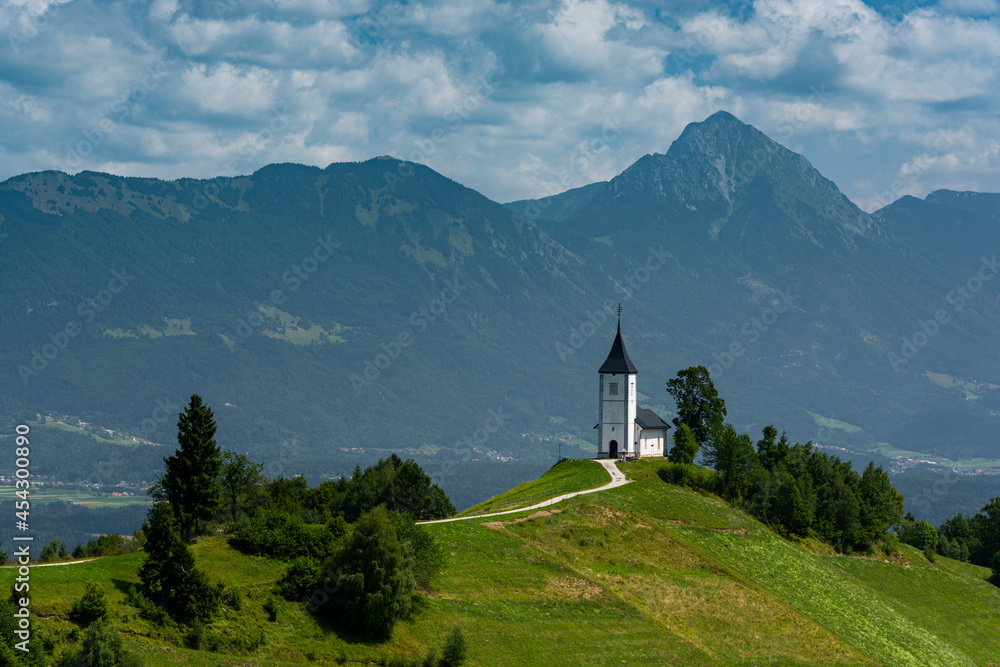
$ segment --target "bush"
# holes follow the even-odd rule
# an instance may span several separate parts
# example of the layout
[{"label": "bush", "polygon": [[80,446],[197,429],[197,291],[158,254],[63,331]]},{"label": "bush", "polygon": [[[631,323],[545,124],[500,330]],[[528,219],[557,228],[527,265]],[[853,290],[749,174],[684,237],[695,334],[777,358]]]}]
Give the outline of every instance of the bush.
[{"label": "bush", "polygon": [[66,558],[67,554],[65,547],[61,540],[56,540],[43,547],[42,551],[39,557],[39,563],[45,563],[52,562]]},{"label": "bush", "polygon": [[96,540],[89,541],[85,549],[86,555],[91,556],[115,556],[132,551],[123,536],[117,533],[98,536]]},{"label": "bush", "polygon": [[242,593],[237,589],[229,589],[223,596],[223,603],[227,605],[235,611],[242,611],[244,599]]},{"label": "bush", "polygon": [[70,619],[82,625],[89,625],[98,620],[107,618],[109,614],[108,604],[103,589],[95,582],[91,581],[86,586],[84,594],[79,600],[75,600],[70,613]]},{"label": "bush", "polygon": [[202,622],[196,618],[192,623],[191,628],[187,635],[185,641],[188,647],[196,650],[201,648],[205,638],[205,628]]},{"label": "bush", "polygon": [[288,561],[303,556],[310,557],[321,562],[332,554],[334,543],[334,532],[326,525],[308,525],[298,516],[291,515],[281,510],[268,510],[251,517],[245,517],[237,522],[232,528],[230,542],[234,548],[251,555],[261,555]]},{"label": "bush", "polygon": [[143,664],[141,660],[126,650],[122,638],[115,627],[105,620],[101,620],[92,624],[85,633],[82,648],[70,664],[89,667],[105,667],[113,665],[120,667],[136,667]]},{"label": "bush", "polygon": [[898,537],[892,533],[888,533],[881,541],[881,546],[887,556],[891,557],[896,556],[902,553]]},{"label": "bush", "polygon": [[716,472],[693,464],[681,463],[669,463],[658,469],[658,474],[663,481],[674,485],[713,493],[717,493],[719,476]]},{"label": "bush", "polygon": [[416,584],[425,590],[430,590],[431,581],[444,569],[445,562],[444,552],[440,545],[426,529],[416,524],[413,518],[408,515],[390,511],[389,515],[399,539],[409,544],[413,554],[413,573]]},{"label": "bush", "polygon": [[990,581],[996,586],[1000,586],[1000,551],[999,551],[993,555],[991,562],[992,577],[990,577]]},{"label": "bush", "polygon": [[316,589],[319,584],[322,573],[321,566],[310,557],[300,556],[289,565],[283,578],[277,583],[276,592],[289,601],[301,600],[309,596]]},{"label": "bush", "polygon": [[278,606],[274,598],[269,597],[267,601],[264,603],[263,608],[268,614],[268,620],[271,622],[277,622]]},{"label": "bush", "polygon": [[158,626],[162,626],[168,621],[169,617],[165,609],[156,605],[138,590],[137,590],[134,584],[129,587],[127,597],[130,603],[140,611],[140,616],[146,618]]},{"label": "bush", "polygon": [[445,643],[439,663],[439,667],[458,667],[463,664],[466,658],[467,648],[467,643],[463,632],[460,627],[454,626]]}]

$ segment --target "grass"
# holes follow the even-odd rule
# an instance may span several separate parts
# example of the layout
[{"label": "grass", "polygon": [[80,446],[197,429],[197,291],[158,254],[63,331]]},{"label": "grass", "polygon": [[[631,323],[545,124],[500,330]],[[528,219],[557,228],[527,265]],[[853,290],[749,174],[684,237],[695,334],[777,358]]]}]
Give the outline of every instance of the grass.
[{"label": "grass", "polygon": [[[376,645],[344,637],[306,612],[301,604],[278,599],[277,622],[269,622],[263,606],[284,569],[278,562],[233,552],[222,536],[200,539],[193,548],[198,565],[213,579],[243,592],[243,608],[224,610],[206,629],[226,647],[216,652],[184,649],[182,628],[158,628],[135,614],[124,595],[143,559],[140,553],[76,565],[32,570],[33,609],[44,630],[69,647],[67,611],[90,579],[106,583],[114,615],[134,650],[153,664],[229,665],[244,664],[391,664],[395,660],[420,660],[431,647],[439,649],[452,626],[462,626],[469,643],[468,665],[716,665],[727,664],[987,665],[1000,663],[999,590],[985,581],[987,570],[943,558],[929,564],[917,550],[905,549],[910,567],[832,554],[809,542],[790,543],[716,498],[667,485],[655,474],[663,460],[643,460],[621,466],[633,482],[623,487],[573,498],[544,511],[426,526],[444,549],[448,565],[429,592],[420,592],[413,617],[397,625],[391,641]],[[534,483],[509,491],[503,503],[517,505],[541,491],[552,495],[606,483],[607,473],[593,461],[563,461]],[[252,651],[231,647],[263,633],[267,643]]]},{"label": "grass", "polygon": [[611,477],[601,464],[594,460],[582,459],[563,459],[538,479],[526,482],[498,496],[463,511],[459,516],[471,516],[529,506],[563,494],[597,487],[611,482]]}]

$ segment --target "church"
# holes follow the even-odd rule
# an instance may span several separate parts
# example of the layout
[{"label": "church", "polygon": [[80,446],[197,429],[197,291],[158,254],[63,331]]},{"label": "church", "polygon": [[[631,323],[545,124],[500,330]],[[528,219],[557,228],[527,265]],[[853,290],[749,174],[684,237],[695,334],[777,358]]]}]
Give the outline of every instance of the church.
[{"label": "church", "polygon": [[598,449],[597,458],[633,458],[653,456],[666,456],[668,452],[667,433],[670,426],[651,410],[636,406],[636,377],[638,372],[627,353],[622,339],[619,314],[618,329],[608,357],[599,370],[599,422],[594,428],[598,430]]}]

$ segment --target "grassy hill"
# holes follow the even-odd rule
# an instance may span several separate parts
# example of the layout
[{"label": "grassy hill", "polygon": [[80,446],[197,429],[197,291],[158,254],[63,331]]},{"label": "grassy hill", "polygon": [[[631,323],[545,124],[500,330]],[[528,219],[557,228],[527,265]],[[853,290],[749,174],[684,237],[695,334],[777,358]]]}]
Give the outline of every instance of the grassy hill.
[{"label": "grassy hill", "polygon": [[[233,552],[222,537],[200,539],[193,552],[210,577],[243,591],[242,609],[226,608],[207,629],[205,643],[218,645],[217,651],[186,649],[179,630],[162,630],[135,615],[124,596],[144,556],[138,554],[31,571],[34,611],[43,629],[65,644],[73,625],[64,618],[88,580],[106,581],[114,612],[131,646],[152,664],[230,665],[243,664],[392,664],[398,660],[419,660],[457,624],[466,631],[470,665],[851,664],[918,665],[1000,665],[999,589],[987,583],[988,570],[940,557],[932,565],[919,552],[904,546],[907,565],[816,552],[781,539],[753,519],[715,499],[665,484],[655,473],[662,460],[645,460],[622,466],[633,482],[615,489],[577,497],[546,510],[426,526],[444,547],[449,564],[410,620],[400,623],[387,644],[372,644],[344,639],[308,615],[298,604],[278,600],[277,620],[271,623],[262,607],[284,568],[278,563]],[[558,466],[536,483],[504,495],[503,506],[535,500],[540,493],[561,493],[607,482],[606,473],[594,462],[576,461]],[[251,651],[247,647],[264,633],[264,643]]]}]

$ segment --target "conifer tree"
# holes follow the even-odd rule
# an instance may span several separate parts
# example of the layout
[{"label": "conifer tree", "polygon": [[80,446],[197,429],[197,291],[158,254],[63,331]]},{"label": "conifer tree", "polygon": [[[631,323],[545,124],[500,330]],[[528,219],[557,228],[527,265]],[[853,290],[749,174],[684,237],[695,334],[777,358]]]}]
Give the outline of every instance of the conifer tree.
[{"label": "conifer tree", "polygon": [[178,448],[174,454],[164,459],[165,472],[158,482],[154,495],[169,502],[177,518],[185,540],[190,541],[193,527],[196,532],[200,531],[201,521],[211,519],[215,514],[220,503],[220,490],[218,482],[222,463],[221,452],[214,438],[216,427],[213,412],[198,395],[192,395],[189,405],[178,417]]}]

